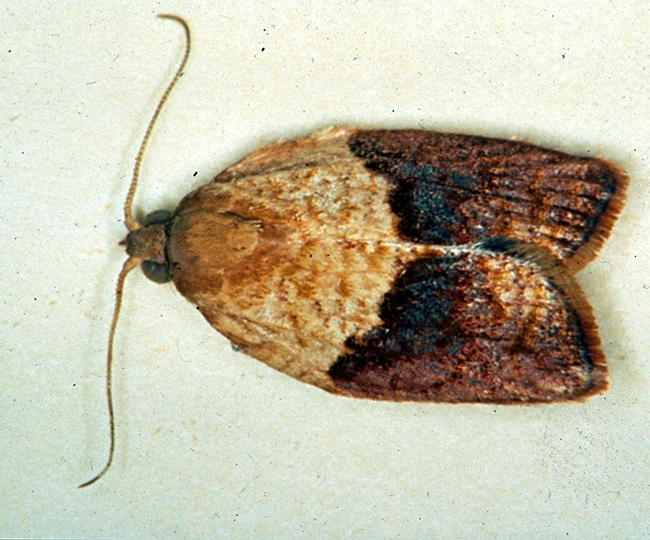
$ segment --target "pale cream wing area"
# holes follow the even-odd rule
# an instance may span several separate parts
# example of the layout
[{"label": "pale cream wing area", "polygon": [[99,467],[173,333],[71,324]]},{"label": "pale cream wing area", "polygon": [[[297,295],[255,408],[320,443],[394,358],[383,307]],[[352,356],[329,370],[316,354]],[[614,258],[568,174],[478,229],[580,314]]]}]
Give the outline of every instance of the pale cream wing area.
[{"label": "pale cream wing area", "polygon": [[[397,274],[410,261],[426,253],[440,253],[436,247],[408,244],[398,238],[395,217],[388,204],[389,185],[385,179],[367,170],[361,161],[348,150],[347,141],[353,130],[337,128],[318,132],[304,139],[274,144],[259,149],[217,176],[214,181],[190,194],[178,206],[169,246],[173,280],[182,294],[197,305],[211,325],[250,355],[287,374],[330,391],[335,390],[326,371],[346,349],[346,338],[360,335],[380,324],[379,309]],[[236,230],[249,227],[243,234],[225,234],[222,226],[224,218]],[[223,260],[222,268],[213,263]],[[174,272],[174,263],[181,268]],[[206,214],[218,216],[211,220]]]}]

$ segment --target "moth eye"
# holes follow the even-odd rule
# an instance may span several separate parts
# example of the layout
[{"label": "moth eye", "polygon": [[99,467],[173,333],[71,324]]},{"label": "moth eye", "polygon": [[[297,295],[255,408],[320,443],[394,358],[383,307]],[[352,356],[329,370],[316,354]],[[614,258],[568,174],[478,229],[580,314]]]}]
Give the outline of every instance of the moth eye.
[{"label": "moth eye", "polygon": [[142,226],[148,226],[169,221],[173,213],[168,210],[157,210],[152,212],[145,216],[141,223]]},{"label": "moth eye", "polygon": [[152,261],[144,260],[141,264],[141,268],[145,276],[152,281],[156,283],[166,283],[171,280],[170,276],[169,271],[166,265]]}]

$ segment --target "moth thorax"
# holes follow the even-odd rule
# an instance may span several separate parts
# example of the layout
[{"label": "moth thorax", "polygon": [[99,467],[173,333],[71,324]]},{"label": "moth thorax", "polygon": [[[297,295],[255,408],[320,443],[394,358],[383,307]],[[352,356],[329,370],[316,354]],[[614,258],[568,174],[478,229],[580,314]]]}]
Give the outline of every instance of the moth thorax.
[{"label": "moth thorax", "polygon": [[146,277],[157,283],[165,283],[171,281],[166,254],[167,237],[166,228],[173,213],[165,210],[158,210],[146,216],[142,223],[143,227],[129,233],[126,239],[126,250],[128,255],[142,260],[141,268]]}]

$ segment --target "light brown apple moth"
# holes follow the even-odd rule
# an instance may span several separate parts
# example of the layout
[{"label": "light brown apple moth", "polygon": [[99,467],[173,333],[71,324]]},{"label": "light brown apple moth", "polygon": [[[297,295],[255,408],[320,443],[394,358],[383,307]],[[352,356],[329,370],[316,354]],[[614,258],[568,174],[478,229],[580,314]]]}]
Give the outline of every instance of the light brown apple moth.
[{"label": "light brown apple moth", "polygon": [[622,207],[627,180],[623,172],[607,161],[573,156],[519,142],[418,130],[327,129],[301,139],[263,146],[184,198],[173,212],[153,212],[143,224],[132,219],[131,209],[140,163],[152,127],[189,54],[189,27],[175,15],[160,15],[181,23],[187,35],[186,55],[152,119],[139,152],[125,209],[127,261],[120,275],[108,354],[108,396],[111,426],[111,447],[107,466],[84,487],[101,478],[111,464],[114,446],[111,382],[112,344],[125,274],[140,263],[146,275],[156,282],[172,281],[182,295],[195,304],[211,325],[247,354],[284,373],[337,395],[374,399],[509,404],[583,399],[607,388],[607,370],[591,309],[571,274],[595,257]]}]

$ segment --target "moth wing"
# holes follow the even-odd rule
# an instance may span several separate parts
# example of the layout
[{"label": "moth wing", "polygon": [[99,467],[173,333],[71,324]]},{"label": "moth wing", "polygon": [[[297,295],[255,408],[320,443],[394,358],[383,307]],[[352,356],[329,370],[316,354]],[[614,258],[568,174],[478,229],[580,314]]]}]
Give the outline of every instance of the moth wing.
[{"label": "moth wing", "polygon": [[474,248],[421,258],[409,264],[386,295],[380,310],[381,324],[365,334],[348,339],[349,353],[341,356],[328,372],[341,392],[355,396],[382,399],[451,402],[539,402],[578,399],[602,391],[606,386],[607,372],[591,310],[577,285],[554,260],[540,249],[502,238],[493,238]]},{"label": "moth wing", "polygon": [[622,207],[628,179],[620,169],[605,160],[573,156],[517,141],[416,130],[360,130],[350,135],[348,144],[354,154],[364,160],[369,169],[382,175],[391,183],[390,203],[393,210],[400,219],[400,235],[412,242],[441,245],[460,245],[476,242],[496,235],[513,238],[545,248],[574,269],[582,266],[592,259],[608,235]]},{"label": "moth wing", "polygon": [[277,172],[308,166],[326,165],[352,159],[360,160],[366,169],[382,177],[387,182],[390,211],[398,218],[398,233],[403,241],[431,245],[466,245],[495,236],[509,237],[547,249],[573,271],[592,260],[610,233],[614,223],[623,206],[628,179],[624,172],[611,163],[601,159],[574,156],[518,141],[420,130],[368,130],[349,128],[330,128],[301,139],[277,143],[260,148],[218,176],[214,182],[226,182],[253,174],[272,175]]},{"label": "moth wing", "polygon": [[[607,374],[591,310],[563,263],[586,259],[584,247],[597,248],[620,209],[626,177],[604,162],[566,156],[520,143],[416,131],[373,132],[341,128],[318,132],[306,138],[262,147],[183,200],[176,212],[178,223],[214,213],[252,236],[249,241],[238,233],[229,241],[202,217],[194,226],[179,226],[168,250],[180,270],[173,279],[180,292],[197,305],[209,322],[248,354],[293,377],[335,393],[380,399],[507,403],[578,399],[605,389]],[[586,191],[596,185],[597,195],[578,196],[578,204],[590,204],[575,227],[563,224],[551,234],[547,224],[558,216],[553,198]],[[565,167],[583,179],[574,182],[560,171],[553,189],[551,170]],[[476,169],[463,170],[465,153],[476,152]],[[507,165],[515,180],[498,172]],[[526,151],[539,157],[526,160]],[[442,233],[435,219],[447,228]]]}]

